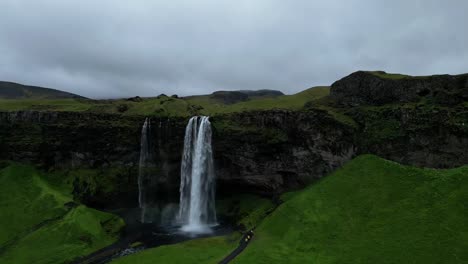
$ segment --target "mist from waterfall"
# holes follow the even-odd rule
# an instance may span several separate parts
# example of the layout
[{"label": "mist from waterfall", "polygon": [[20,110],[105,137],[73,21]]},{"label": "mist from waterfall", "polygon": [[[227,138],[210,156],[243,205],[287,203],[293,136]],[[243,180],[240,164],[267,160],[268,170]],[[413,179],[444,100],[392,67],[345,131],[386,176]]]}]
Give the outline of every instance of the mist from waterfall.
[{"label": "mist from waterfall", "polygon": [[140,148],[139,171],[138,183],[139,193],[139,206],[141,210],[141,223],[151,222],[151,220],[148,220],[147,212],[149,207],[148,194],[151,188],[152,178],[151,168],[153,165],[153,160],[151,138],[151,123],[150,119],[146,118],[144,123],[142,127],[141,135]]},{"label": "mist from waterfall", "polygon": [[179,214],[179,220],[182,225],[182,230],[186,232],[195,233],[206,233],[211,231],[210,227],[216,225],[215,194],[215,178],[212,153],[212,137],[211,124],[208,116],[197,116],[190,119],[185,131],[184,146],[181,169],[180,201]]}]

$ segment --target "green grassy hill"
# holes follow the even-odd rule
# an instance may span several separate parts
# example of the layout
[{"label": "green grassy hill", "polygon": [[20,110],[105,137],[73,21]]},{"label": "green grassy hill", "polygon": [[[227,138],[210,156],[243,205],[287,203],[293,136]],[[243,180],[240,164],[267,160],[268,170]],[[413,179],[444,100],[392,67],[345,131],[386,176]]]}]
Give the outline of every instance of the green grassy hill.
[{"label": "green grassy hill", "polygon": [[196,96],[184,98],[175,98],[163,96],[151,98],[143,98],[137,101],[121,99],[117,100],[92,100],[71,98],[65,99],[0,99],[0,111],[14,111],[25,110],[48,111],[72,111],[83,112],[110,113],[128,115],[167,116],[190,116],[197,114],[211,115],[254,110],[283,109],[295,110],[303,108],[305,103],[322,98],[329,94],[329,87],[315,87],[293,95],[283,95],[271,97],[254,97],[246,101],[230,104],[226,104],[209,96]]},{"label": "green grassy hill", "polygon": [[[232,263],[323,263],[468,263],[468,167],[446,170],[423,169],[405,166],[370,155],[365,155],[356,158],[334,173],[301,191],[286,194],[281,197],[285,201],[270,215],[263,220],[255,231],[255,237],[247,249]],[[222,237],[199,240],[147,250],[115,261],[115,263],[207,263],[216,263],[237,246],[237,242]]]},{"label": "green grassy hill", "polygon": [[292,95],[285,95],[267,98],[260,98],[228,105],[211,98],[208,96],[199,96],[188,98],[187,100],[190,104],[203,107],[200,111],[201,114],[209,115],[213,115],[217,113],[229,113],[256,110],[279,109],[297,110],[303,108],[305,103],[322,98],[329,94],[329,87],[314,87]]},{"label": "green grassy hill", "polygon": [[65,263],[79,256],[85,255],[114,242],[118,237],[118,232],[123,226],[123,220],[113,215],[97,211],[74,203],[70,191],[70,185],[63,182],[60,175],[49,174],[45,175],[28,166],[13,164],[0,170],[0,263]]},{"label": "green grassy hill", "polygon": [[287,201],[270,216],[264,220],[257,230],[255,240],[234,263],[468,263],[468,167],[449,170],[435,170],[407,167],[369,155],[356,158],[341,169],[317,183],[302,191],[286,196]]}]

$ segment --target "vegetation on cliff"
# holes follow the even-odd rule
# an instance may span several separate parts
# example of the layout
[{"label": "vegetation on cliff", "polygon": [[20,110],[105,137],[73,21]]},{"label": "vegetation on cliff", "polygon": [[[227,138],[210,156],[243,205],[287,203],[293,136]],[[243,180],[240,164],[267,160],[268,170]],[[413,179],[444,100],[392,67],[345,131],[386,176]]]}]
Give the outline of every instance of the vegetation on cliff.
[{"label": "vegetation on cliff", "polygon": [[248,194],[239,194],[241,195],[236,195],[217,201],[217,214],[226,220],[232,222],[239,230],[246,231],[256,227],[266,216],[274,210],[275,205],[270,199]]},{"label": "vegetation on cliff", "polygon": [[197,114],[212,115],[245,111],[256,110],[282,109],[295,110],[303,108],[305,103],[327,96],[329,92],[329,87],[314,87],[293,95],[279,95],[271,97],[265,96],[254,97],[245,101],[228,104],[223,101],[218,100],[209,96],[196,96],[181,98],[162,96],[150,98],[107,100],[64,99],[0,99],[0,111],[19,111],[24,110],[47,111],[70,111],[100,113],[131,115],[162,116],[180,116],[185,117]]}]

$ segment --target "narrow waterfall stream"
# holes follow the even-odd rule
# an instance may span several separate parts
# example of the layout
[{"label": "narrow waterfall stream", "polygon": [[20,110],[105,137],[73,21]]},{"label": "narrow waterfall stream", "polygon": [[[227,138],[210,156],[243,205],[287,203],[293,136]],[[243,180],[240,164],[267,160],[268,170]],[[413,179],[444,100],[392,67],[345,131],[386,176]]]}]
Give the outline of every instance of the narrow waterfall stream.
[{"label": "narrow waterfall stream", "polygon": [[141,134],[139,168],[138,182],[139,194],[139,206],[141,210],[141,222],[145,224],[148,220],[147,214],[148,204],[148,191],[151,186],[152,178],[152,174],[150,168],[152,167],[153,159],[152,151],[151,146],[151,123],[150,119],[146,118],[142,128]]},{"label": "narrow waterfall stream", "polygon": [[215,176],[213,164],[212,149],[212,137],[211,124],[208,116],[197,116],[190,119],[185,131],[184,146],[181,169],[180,201],[179,216],[179,222],[183,225],[181,230],[187,232],[196,234],[207,233],[211,232],[211,227],[217,224],[215,205]]}]

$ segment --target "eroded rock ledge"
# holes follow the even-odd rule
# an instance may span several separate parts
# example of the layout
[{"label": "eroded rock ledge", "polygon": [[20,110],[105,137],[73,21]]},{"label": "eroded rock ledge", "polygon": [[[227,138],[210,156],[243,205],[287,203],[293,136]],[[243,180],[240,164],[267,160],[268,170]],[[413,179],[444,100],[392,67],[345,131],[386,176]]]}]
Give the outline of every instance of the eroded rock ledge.
[{"label": "eroded rock ledge", "polygon": [[424,98],[432,100],[436,103],[447,105],[454,105],[468,100],[468,74],[458,75],[438,75],[417,77],[395,74],[388,74],[384,72],[374,72],[358,71],[335,82],[331,87],[330,96],[338,105],[349,106],[372,105],[377,106],[392,103],[401,103],[416,102]]}]

